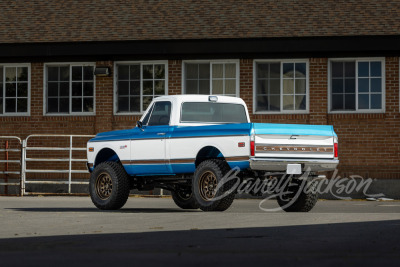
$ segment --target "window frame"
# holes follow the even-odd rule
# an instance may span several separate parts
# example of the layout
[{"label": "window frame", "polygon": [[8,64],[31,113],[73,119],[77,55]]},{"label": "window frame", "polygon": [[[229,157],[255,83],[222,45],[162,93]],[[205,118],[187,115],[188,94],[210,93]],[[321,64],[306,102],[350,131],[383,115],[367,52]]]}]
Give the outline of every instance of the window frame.
[{"label": "window frame", "polygon": [[[0,112],[0,117],[6,117],[31,116],[31,63],[0,63],[0,66],[3,67],[3,72],[5,71],[5,68],[10,67],[27,67],[28,69],[28,77],[27,86],[28,84],[27,91],[28,89],[27,96],[27,112],[23,112],[7,113],[5,111],[5,99],[6,99],[5,95],[6,91],[5,82],[4,80],[0,82],[3,83],[3,94],[2,98],[3,104],[3,109],[1,114]],[[5,78],[3,73],[3,79]]]},{"label": "window frame", "polygon": [[[213,77],[212,76],[212,65],[215,64],[235,64],[236,66],[236,73],[235,71],[236,79],[236,88],[235,97],[239,97],[240,93],[240,60],[238,59],[227,59],[225,60],[183,60],[182,63],[182,89],[181,93],[186,95],[186,77],[185,64],[203,64],[208,63],[210,66],[210,94],[212,90]],[[227,95],[215,94],[218,95],[225,96],[229,96],[231,95]]]},{"label": "window frame", "polygon": [[[96,62],[55,62],[53,63],[44,63],[43,70],[43,116],[96,116],[96,75],[93,74],[93,112],[72,112],[72,67],[77,66],[83,67],[86,66],[92,66],[95,70],[96,66]],[[47,113],[47,102],[48,90],[47,81],[48,77],[47,72],[47,67],[55,67],[68,66],[70,71],[69,82],[69,113]]]},{"label": "window frame", "polygon": [[[366,57],[368,58],[362,57],[364,58],[328,58],[328,70],[327,74],[328,82],[328,114],[356,114],[385,113],[386,111],[386,70],[385,57]],[[332,81],[331,77],[332,71],[331,63],[333,62],[355,62],[355,71],[356,75],[355,80],[355,97],[356,101],[355,105],[356,109],[354,110],[336,110],[332,111]],[[370,62],[372,61],[380,61],[382,65],[381,67],[382,75],[381,79],[382,85],[381,83],[382,89],[382,109],[358,109],[358,78],[359,80],[358,71],[358,62]]]},{"label": "window frame", "polygon": [[[162,64],[165,65],[165,94],[163,95],[168,95],[169,91],[168,76],[168,60],[158,60],[154,61],[114,61],[113,88],[113,115],[120,115],[124,116],[129,115],[143,115],[146,111],[148,109],[142,110],[143,106],[143,70],[142,65],[148,65],[153,64],[158,65]],[[140,112],[118,112],[118,65],[133,65],[138,63],[140,66]]]},{"label": "window frame", "polygon": [[[253,62],[253,114],[309,114],[310,110],[310,84],[309,79],[310,81],[309,68],[309,59],[254,59]],[[257,63],[280,63],[280,105],[281,111],[256,111],[257,99]],[[284,79],[282,74],[283,72],[283,63],[306,63],[306,110],[282,110],[283,104],[283,81]]]}]

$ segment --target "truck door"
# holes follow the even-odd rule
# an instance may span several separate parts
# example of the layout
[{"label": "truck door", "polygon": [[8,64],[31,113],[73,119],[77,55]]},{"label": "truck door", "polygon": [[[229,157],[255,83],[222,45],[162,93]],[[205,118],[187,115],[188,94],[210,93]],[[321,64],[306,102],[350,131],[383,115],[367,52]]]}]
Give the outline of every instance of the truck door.
[{"label": "truck door", "polygon": [[132,172],[138,175],[145,174],[163,174],[167,173],[166,148],[166,137],[168,132],[171,113],[171,102],[167,101],[155,102],[149,113],[149,116],[146,116],[143,121],[143,126],[141,131],[136,139],[131,140],[131,164]]}]

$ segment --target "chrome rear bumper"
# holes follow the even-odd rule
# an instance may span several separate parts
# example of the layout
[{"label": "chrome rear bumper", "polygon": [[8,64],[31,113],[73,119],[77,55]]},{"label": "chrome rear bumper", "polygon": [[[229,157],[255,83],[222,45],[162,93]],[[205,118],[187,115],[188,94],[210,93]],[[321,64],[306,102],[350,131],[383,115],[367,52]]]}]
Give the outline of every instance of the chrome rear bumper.
[{"label": "chrome rear bumper", "polygon": [[287,164],[302,164],[302,171],[312,171],[316,172],[321,171],[334,171],[339,163],[338,159],[291,159],[273,158],[250,158],[250,167],[252,170],[275,171],[286,171],[287,167]]}]

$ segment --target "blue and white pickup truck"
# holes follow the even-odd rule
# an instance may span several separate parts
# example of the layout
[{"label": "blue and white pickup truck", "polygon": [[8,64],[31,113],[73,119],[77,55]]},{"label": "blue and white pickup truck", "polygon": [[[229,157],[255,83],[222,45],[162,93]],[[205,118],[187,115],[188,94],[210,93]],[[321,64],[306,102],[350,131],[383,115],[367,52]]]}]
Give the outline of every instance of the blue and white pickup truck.
[{"label": "blue and white pickup truck", "polygon": [[[314,177],[318,172],[334,170],[338,164],[338,140],[332,126],[258,123],[251,123],[246,105],[242,99],[233,97],[197,95],[160,96],[153,100],[135,128],[101,133],[87,143],[88,168],[91,173],[89,189],[92,201],[100,209],[119,209],[126,203],[130,189],[147,190],[163,188],[171,191],[173,199],[178,206],[185,209],[194,209],[199,208],[205,211],[224,211],[232,204],[235,194],[229,183],[218,185],[231,169],[240,169],[239,177],[242,181],[248,177],[263,177],[280,176],[284,179],[298,179],[306,170]],[[288,207],[284,207],[286,211],[309,211],[318,199],[316,193],[310,190],[306,193],[301,193],[299,198]],[[288,203],[278,198],[278,203],[282,206]]]}]

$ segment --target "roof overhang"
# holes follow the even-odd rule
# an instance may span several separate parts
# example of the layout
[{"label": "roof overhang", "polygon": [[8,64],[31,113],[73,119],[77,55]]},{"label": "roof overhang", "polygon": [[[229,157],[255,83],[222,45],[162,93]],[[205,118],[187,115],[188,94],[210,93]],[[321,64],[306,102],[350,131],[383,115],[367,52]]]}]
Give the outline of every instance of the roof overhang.
[{"label": "roof overhang", "polygon": [[243,59],[264,58],[298,58],[321,57],[353,57],[376,56],[400,56],[400,35],[394,36],[361,36],[339,37],[309,37],[287,38],[239,39],[213,39],[191,40],[168,40],[146,41],[84,42],[52,43],[26,43],[0,44],[0,62],[29,62],[76,61],[89,60],[93,61],[110,60],[137,60],[170,59],[202,59],[237,58]]}]

